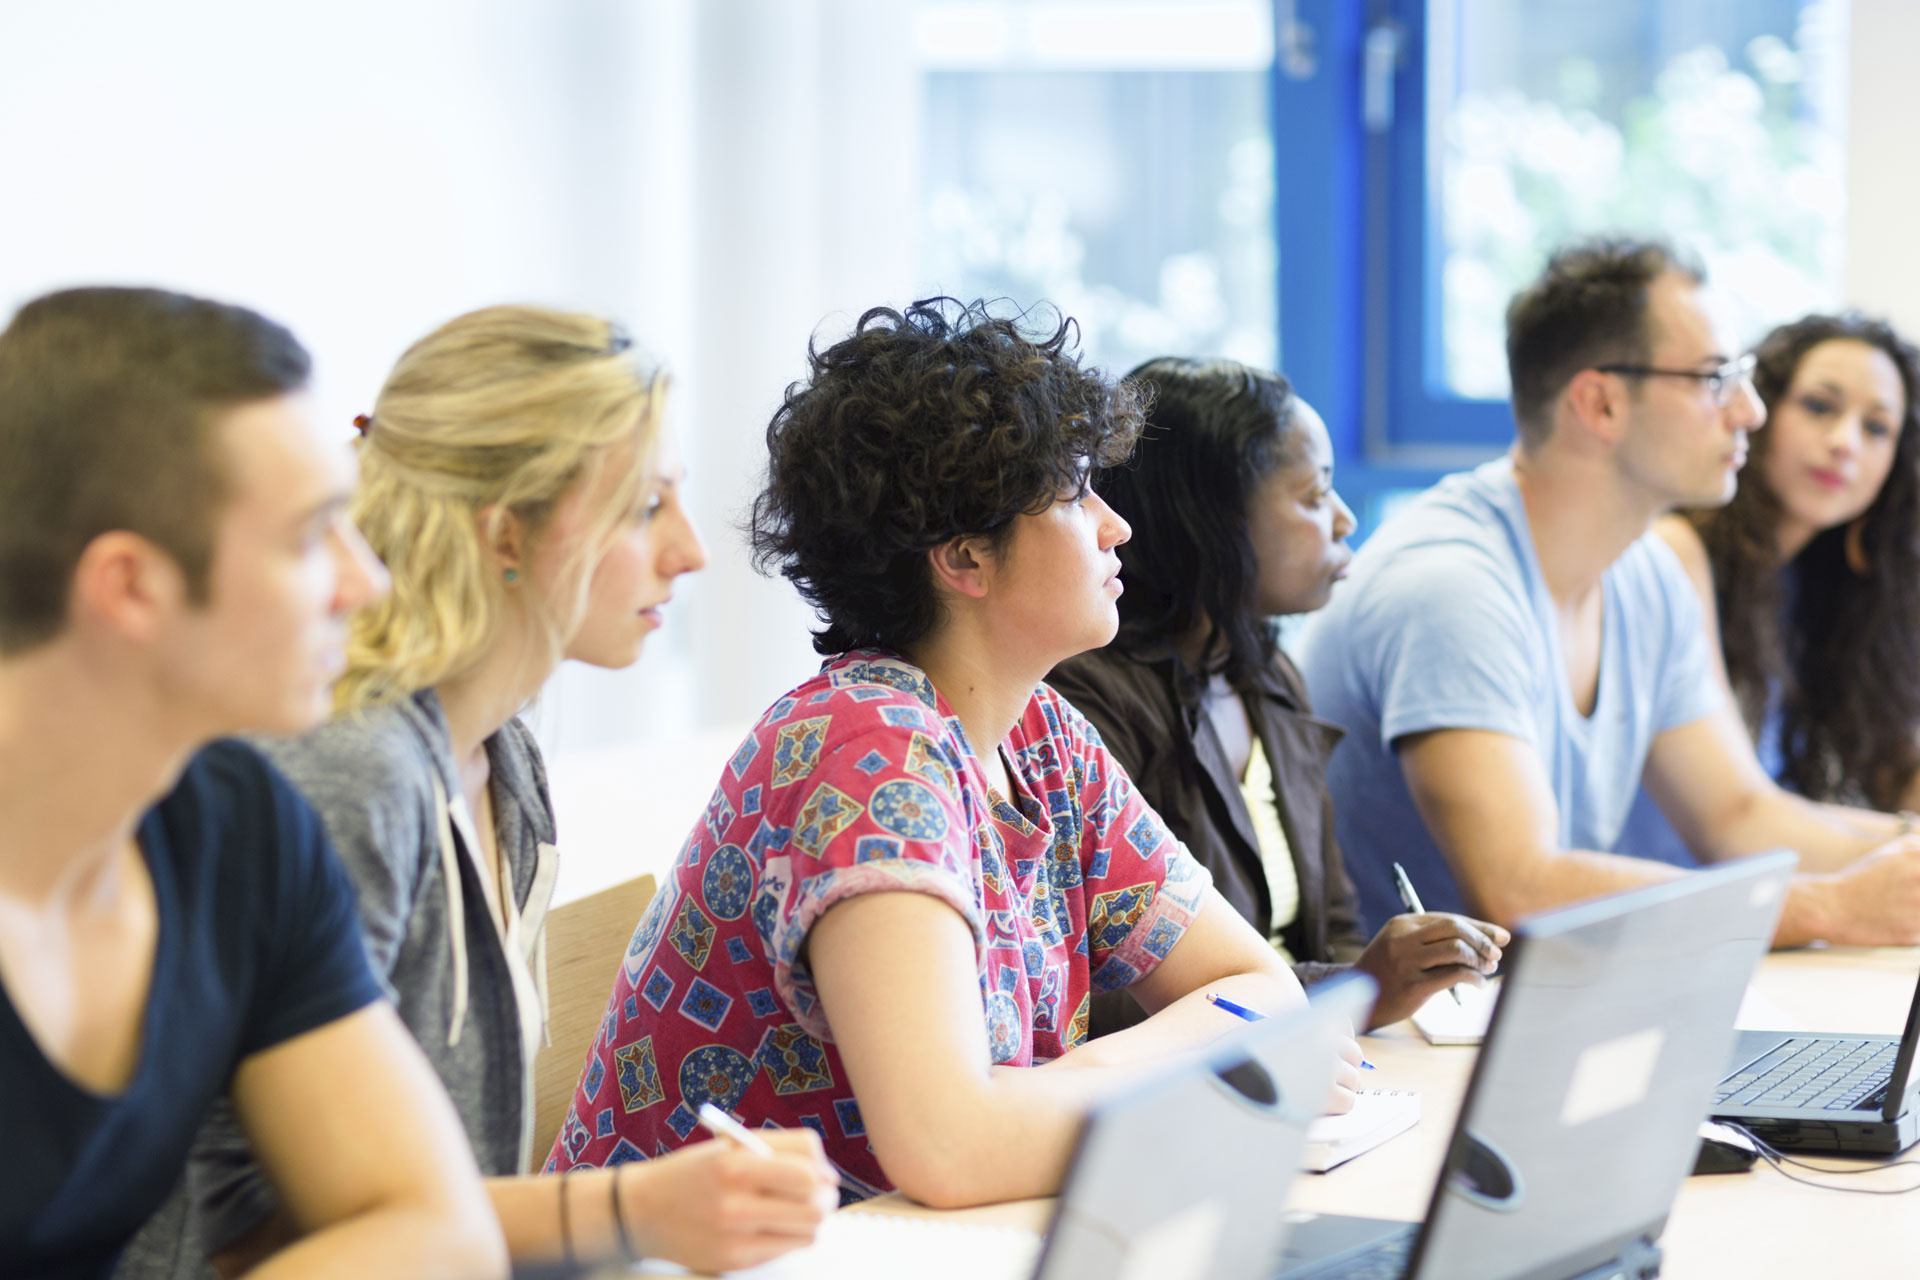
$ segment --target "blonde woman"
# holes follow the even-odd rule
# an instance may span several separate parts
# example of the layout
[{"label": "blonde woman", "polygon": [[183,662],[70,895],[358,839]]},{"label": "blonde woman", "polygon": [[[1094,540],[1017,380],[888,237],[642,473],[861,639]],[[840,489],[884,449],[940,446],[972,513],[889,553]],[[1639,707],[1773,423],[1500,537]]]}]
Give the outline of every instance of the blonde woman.
[{"label": "blonde woman", "polygon": [[[531,1062],[543,1035],[543,921],[555,874],[553,820],[542,763],[530,730],[516,717],[563,658],[614,669],[633,663],[678,577],[702,567],[705,556],[676,493],[683,472],[660,416],[663,381],[604,319],[506,306],[459,316],[404,353],[362,427],[353,517],[394,578],[389,598],[355,618],[333,723],[302,738],[264,745],[319,811],[358,888],[368,950],[407,1023],[444,1080],[464,1121],[516,1263],[660,1256],[704,1271],[750,1266],[806,1242],[834,1199],[833,1184],[813,1133],[772,1133],[770,1161],[713,1141],[667,1158],[562,1179],[527,1177],[533,1154]],[[263,1183],[231,1141],[223,1155],[205,1149],[196,1172],[210,1248],[223,1268],[259,1257],[292,1234]]]}]

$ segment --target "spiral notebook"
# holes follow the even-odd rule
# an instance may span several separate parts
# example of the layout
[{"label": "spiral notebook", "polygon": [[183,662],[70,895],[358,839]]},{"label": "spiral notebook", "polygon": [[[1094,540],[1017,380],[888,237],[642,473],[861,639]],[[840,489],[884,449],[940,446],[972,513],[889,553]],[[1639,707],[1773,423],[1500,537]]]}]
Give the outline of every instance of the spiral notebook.
[{"label": "spiral notebook", "polygon": [[1319,1117],[1309,1126],[1301,1158],[1301,1168],[1311,1172],[1326,1172],[1414,1127],[1420,1118],[1420,1094],[1415,1091],[1359,1090],[1354,1108],[1344,1114]]}]

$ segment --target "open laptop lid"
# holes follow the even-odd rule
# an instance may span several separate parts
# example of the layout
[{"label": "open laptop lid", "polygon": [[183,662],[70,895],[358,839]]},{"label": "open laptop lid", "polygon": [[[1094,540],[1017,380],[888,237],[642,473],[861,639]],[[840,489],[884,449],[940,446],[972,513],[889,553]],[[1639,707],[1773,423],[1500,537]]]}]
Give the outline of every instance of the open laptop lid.
[{"label": "open laptop lid", "polygon": [[1658,1239],[1679,1184],[1689,1173],[1713,1088],[1724,1073],[1742,993],[1769,946],[1797,856],[1776,851],[1523,920],[1508,955],[1507,975],[1408,1274],[1421,1280],[1562,1279],[1583,1275]]},{"label": "open laptop lid", "polygon": [[1251,1024],[1197,1062],[1189,1062],[1095,1108],[1083,1129],[1049,1232],[1036,1280],[1202,1277],[1212,1280],[1269,1280],[1284,1224],[1279,1208],[1296,1173],[1307,1126],[1318,1116],[1331,1088],[1339,1046],[1364,1019],[1376,990],[1371,979],[1357,973],[1315,987],[1310,1008]]},{"label": "open laptop lid", "polygon": [[1895,1122],[1908,1107],[1910,1095],[1916,1084],[1913,1071],[1916,1057],[1916,1049],[1920,1044],[1920,980],[1917,980],[1907,1019],[1903,1031],[1882,1109],[1882,1119],[1888,1122]]}]

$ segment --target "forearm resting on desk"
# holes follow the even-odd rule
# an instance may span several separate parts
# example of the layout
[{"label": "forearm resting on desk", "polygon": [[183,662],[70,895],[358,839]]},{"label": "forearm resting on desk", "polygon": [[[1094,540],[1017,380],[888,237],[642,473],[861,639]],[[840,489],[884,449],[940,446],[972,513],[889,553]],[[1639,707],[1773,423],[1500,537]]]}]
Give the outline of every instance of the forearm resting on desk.
[{"label": "forearm resting on desk", "polygon": [[1731,704],[1706,718],[1662,732],[1654,738],[1644,770],[1644,786],[1691,850],[1703,861],[1716,861],[1776,848],[1789,848],[1800,854],[1802,872],[1838,871],[1898,833],[1898,820],[1890,816],[1813,802],[1779,788],[1760,765]]},{"label": "forearm resting on desk", "polygon": [[663,1156],[601,1170],[583,1170],[555,1176],[490,1178],[487,1186],[516,1263],[556,1262],[569,1257],[581,1262],[623,1261],[626,1248],[641,1257],[667,1260],[704,1273],[750,1268],[812,1241],[818,1226],[839,1202],[834,1177],[815,1133],[803,1129],[758,1133],[774,1152],[769,1158],[719,1140],[702,1140]]},{"label": "forearm resting on desk", "polygon": [[1096,1102],[1176,1057],[1236,1029],[1231,1017],[1178,998],[1217,973],[1220,989],[1258,1009],[1279,1009],[1302,999],[1289,970],[1228,907],[1219,906],[1251,940],[1249,955],[1265,959],[1220,963],[1210,955],[1212,930],[1199,928],[1215,906],[1212,899],[1160,967],[1195,971],[1185,991],[1148,981],[1135,988],[1149,1009],[1178,1002],[1180,1007],[1041,1068],[992,1067],[972,937],[961,918],[942,902],[918,893],[867,894],[832,907],[815,925],[807,943],[808,963],[874,1150],[889,1179],[905,1194],[934,1207],[954,1207],[1053,1194],[1059,1189],[1085,1114]]},{"label": "forearm resting on desk", "polygon": [[1541,850],[1506,863],[1498,875],[1460,876],[1460,885],[1470,911],[1509,930],[1524,916],[1619,892],[1664,882],[1685,874],[1681,868],[1664,863],[1589,850]]},{"label": "forearm resting on desk", "polygon": [[[1560,819],[1551,787],[1530,746],[1510,736],[1490,732],[1453,730],[1410,736],[1398,745],[1402,768],[1420,813],[1455,875],[1471,911],[1508,928],[1522,915],[1673,878],[1685,872],[1669,864],[1607,853],[1555,848]],[[1660,735],[1645,774],[1648,788],[1691,846],[1715,858],[1784,845],[1798,850],[1807,866],[1807,847],[1816,851],[1812,871],[1797,878],[1785,904],[1774,945],[1793,946],[1816,940],[1862,945],[1920,943],[1920,838],[1906,835],[1867,852],[1864,840],[1837,831],[1820,809],[1764,783],[1716,787],[1718,771],[1686,756],[1690,743],[1706,756],[1727,755],[1716,744],[1722,727],[1704,722]]]},{"label": "forearm resting on desk", "polygon": [[[1843,871],[1797,876],[1790,889],[1773,942],[1774,947],[1794,947],[1820,940],[1845,945],[1906,945],[1920,942],[1920,845],[1909,838],[1862,858]],[[1509,929],[1525,915],[1673,879],[1686,871],[1662,862],[1583,850],[1538,850],[1503,861],[1500,872],[1473,872],[1456,861],[1453,867],[1470,910]]]},{"label": "forearm resting on desk", "polygon": [[437,1078],[390,1006],[374,1005],[243,1060],[231,1088],[239,1120],[301,1238],[267,1259],[252,1274],[266,1280],[276,1277],[387,1275],[466,1277],[506,1275],[506,1252],[460,1123]]},{"label": "forearm resting on desk", "polygon": [[[1789,848],[1800,854],[1802,872],[1817,873],[1843,870],[1868,852],[1899,835],[1897,818],[1876,812],[1813,802],[1766,783],[1730,799],[1709,814],[1680,814],[1674,825],[1703,861],[1716,861],[1779,848]],[[1667,812],[1673,811],[1650,775],[1649,791]]]},{"label": "forearm resting on desk", "polygon": [[1887,815],[1815,803],[1783,791],[1767,778],[1724,715],[1665,732],[1656,739],[1646,772],[1646,787],[1690,846],[1710,861],[1784,846],[1799,853],[1801,874],[1788,898],[1774,942],[1781,947],[1817,940],[1864,945],[1920,943],[1920,838],[1897,834],[1899,821]]},{"label": "forearm resting on desk", "polygon": [[1843,871],[1797,877],[1789,893],[1774,941],[1776,947],[1798,946],[1814,941],[1863,946],[1912,945],[1920,942],[1920,841],[1904,836],[1857,860]]},{"label": "forearm resting on desk", "polygon": [[1447,730],[1407,736],[1396,743],[1403,774],[1420,815],[1452,871],[1470,913],[1509,930],[1518,918],[1538,911],[1669,879],[1681,872],[1670,865],[1606,853],[1558,847],[1559,811],[1552,787],[1531,745],[1509,735],[1481,730]]},{"label": "forearm resting on desk", "polygon": [[1192,1052],[1236,1030],[1238,1020],[1205,1002],[1206,995],[1213,992],[1266,1015],[1304,1006],[1306,997],[1291,969],[1221,896],[1209,887],[1190,926],[1160,964],[1128,990],[1149,1016],[1147,1020],[1084,1045],[1062,1060],[1096,1067],[1166,1062],[1170,1057]]},{"label": "forearm resting on desk", "polygon": [[1889,815],[1814,803],[1769,786],[1729,826],[1724,852],[1726,857],[1784,846],[1801,854],[1801,871],[1786,901],[1774,945],[1795,946],[1818,940],[1851,945],[1906,945],[1920,942],[1920,837],[1898,834],[1898,820]]},{"label": "forearm resting on desk", "polygon": [[[1797,876],[1792,883],[1773,942],[1774,947],[1796,947],[1820,940],[1840,945],[1912,945],[1920,942],[1920,842],[1905,838],[1856,861],[1844,871]],[[1675,878],[1687,872],[1669,864],[1589,851],[1565,850],[1541,854],[1527,865],[1528,874],[1510,876],[1491,895],[1493,901],[1481,901],[1466,877],[1461,878],[1463,894],[1481,915],[1510,927],[1520,916]]]}]

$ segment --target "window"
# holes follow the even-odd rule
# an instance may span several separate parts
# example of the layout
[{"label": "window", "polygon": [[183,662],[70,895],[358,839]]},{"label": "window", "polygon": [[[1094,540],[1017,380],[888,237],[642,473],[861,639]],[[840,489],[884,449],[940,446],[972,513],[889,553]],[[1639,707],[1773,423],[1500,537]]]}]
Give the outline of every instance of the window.
[{"label": "window", "polygon": [[916,38],[924,72],[922,281],[925,287],[965,298],[1007,298],[1022,306],[1048,301],[1078,321],[1087,357],[1116,373],[1158,354],[1223,355],[1270,368],[1277,358],[1276,262],[1269,108],[1272,20],[1266,3],[923,3]]},{"label": "window", "polygon": [[1446,0],[1428,5],[1426,148],[1436,180],[1431,211],[1438,250],[1426,285],[1438,293],[1439,355],[1426,376],[1458,396],[1503,399],[1507,392],[1501,313],[1507,298],[1539,271],[1553,245],[1576,233],[1614,227],[1663,233],[1699,255],[1729,308],[1728,322],[1739,340],[1753,337],[1783,318],[1834,305],[1840,294],[1842,261],[1845,7],[1830,0],[1753,0],[1739,4],[1593,4],[1585,0]]},{"label": "window", "polygon": [[1611,231],[1665,236],[1704,262],[1734,340],[1751,341],[1773,324],[1841,301],[1845,199],[1846,0],[1708,0],[1682,5],[1649,0],[1371,0],[1281,0],[1283,33],[1297,18],[1312,56],[1274,69],[1282,314],[1291,375],[1328,418],[1340,463],[1340,485],[1368,530],[1397,497],[1496,453],[1513,435],[1505,398],[1504,311],[1511,294],[1538,273],[1552,247],[1578,236]]}]

